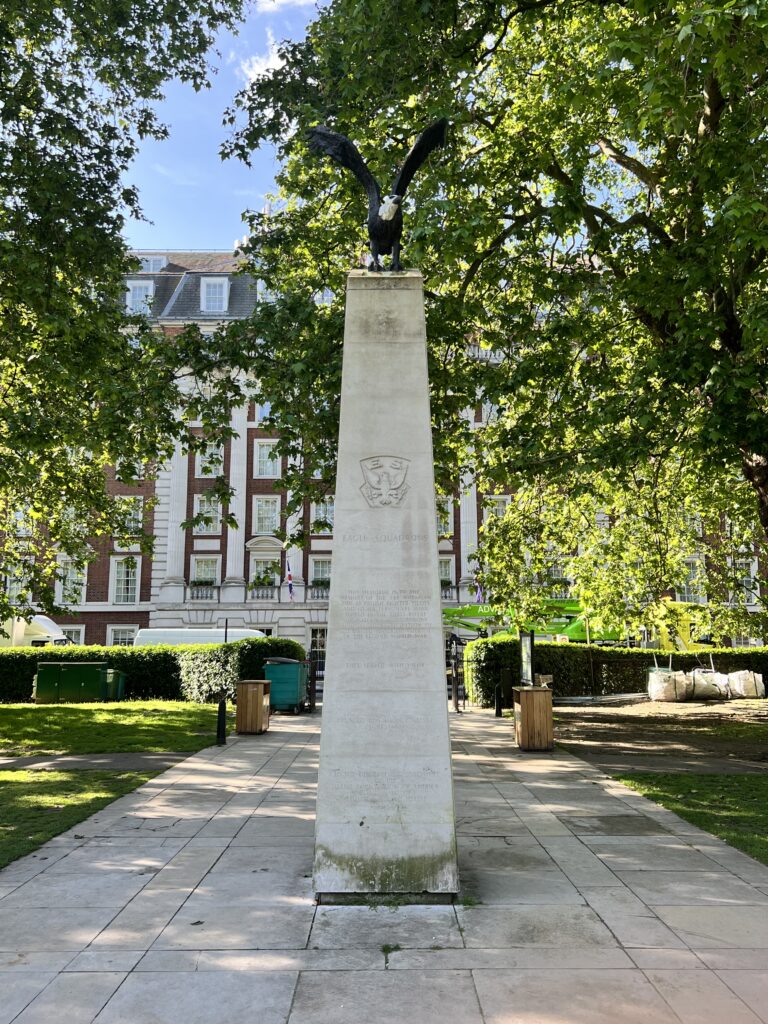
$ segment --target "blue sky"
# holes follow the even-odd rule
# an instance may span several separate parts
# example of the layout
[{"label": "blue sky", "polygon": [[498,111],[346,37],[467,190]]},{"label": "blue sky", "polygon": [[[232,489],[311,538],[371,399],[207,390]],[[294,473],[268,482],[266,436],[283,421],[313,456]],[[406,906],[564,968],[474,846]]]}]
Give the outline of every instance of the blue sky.
[{"label": "blue sky", "polygon": [[253,0],[248,16],[237,35],[223,33],[216,44],[221,56],[211,56],[219,72],[212,78],[212,87],[199,93],[178,83],[168,83],[165,102],[157,109],[170,131],[170,138],[161,142],[145,142],[126,179],[138,187],[145,216],[150,223],[132,221],[125,226],[128,245],[142,249],[229,249],[245,233],[241,215],[244,209],[262,209],[265,194],[273,188],[277,162],[271,147],[254,154],[252,169],[235,159],[222,162],[218,150],[228,130],[222,123],[222,116],[237,91],[247,83],[249,73],[274,64],[276,44],[283,39],[303,37],[305,26],[315,12],[315,0]]}]

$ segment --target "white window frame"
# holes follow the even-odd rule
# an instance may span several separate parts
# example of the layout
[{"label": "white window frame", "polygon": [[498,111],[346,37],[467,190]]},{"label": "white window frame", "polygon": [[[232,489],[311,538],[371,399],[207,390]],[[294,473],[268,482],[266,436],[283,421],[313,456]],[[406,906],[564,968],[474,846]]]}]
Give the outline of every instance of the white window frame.
[{"label": "white window frame", "polygon": [[707,604],[707,596],[696,590],[690,585],[697,571],[699,562],[701,556],[692,556],[684,560],[689,569],[689,575],[688,579],[681,589],[675,589],[675,597],[678,602],[703,605]]},{"label": "white window frame", "polygon": [[[439,580],[449,580],[451,585],[453,585],[455,581],[455,558],[450,556],[438,558]],[[443,567],[447,565],[447,572],[443,575]]]},{"label": "white window frame", "polygon": [[[216,443],[210,443],[195,452],[195,457],[194,476],[198,479],[205,478],[209,479],[214,476],[223,474],[224,446]],[[216,462],[211,467],[212,472],[205,472],[206,466],[210,465],[210,460],[215,456]]]},{"label": "white window frame", "polygon": [[221,577],[221,554],[195,553],[191,555],[190,564],[190,585],[201,578],[198,574],[197,566],[198,562],[210,562],[214,563],[214,571],[212,580],[206,581],[205,585],[214,586],[219,586]]},{"label": "white window frame", "polygon": [[[228,308],[230,288],[229,276],[223,275],[201,277],[200,284],[200,306],[201,312],[226,314],[228,312]],[[222,308],[212,308],[209,304],[207,293],[207,287],[211,285],[222,285],[223,289]]]},{"label": "white window frame", "polygon": [[257,423],[261,423],[265,419],[271,414],[271,401],[255,402],[255,419]]},{"label": "white window frame", "polygon": [[130,624],[120,623],[118,624],[108,624],[106,628],[106,642],[107,646],[132,646],[132,642],[129,644],[122,643],[118,644],[115,643],[115,633],[119,631],[125,631],[132,630],[134,638],[140,627],[138,624]]},{"label": "white window frame", "polygon": [[[438,498],[436,502],[436,524],[438,540],[449,539],[454,536],[454,520],[455,504],[452,498]],[[441,528],[444,523],[448,527],[444,531]]]},{"label": "white window frame", "polygon": [[[113,556],[110,561],[110,586],[109,590],[111,603],[117,605],[133,605],[138,604],[140,600],[141,580],[141,557],[134,555],[122,555],[120,556]],[[118,564],[126,561],[131,558],[135,564],[135,595],[133,600],[118,600]]]},{"label": "white window frame", "polygon": [[511,495],[491,495],[487,496],[488,503],[484,510],[484,522],[494,517],[499,518],[503,517],[511,501]]},{"label": "white window frame", "polygon": [[[740,589],[746,596],[746,606],[757,606],[760,602],[759,564],[757,555],[747,551],[735,556],[735,567],[738,571],[741,565],[749,564],[749,576],[744,572],[739,572]],[[744,582],[748,577],[751,583],[749,590],[744,586]],[[729,601],[734,602],[735,596],[732,592],[729,596]]]},{"label": "white window frame", "polygon": [[[321,557],[311,557],[311,571],[310,580],[312,585],[316,585],[314,581],[321,580],[326,580],[330,581],[332,572],[332,558],[325,556]],[[327,575],[318,575],[318,565],[327,563],[328,567]]]},{"label": "white window frame", "polygon": [[[278,442],[261,439],[254,439],[254,450],[253,473],[254,479],[277,479],[281,476],[280,461],[280,456],[274,454],[274,450]],[[263,474],[260,470],[260,450],[263,448],[270,448],[273,453],[266,461],[271,464]],[[274,472],[270,470],[274,467]]]},{"label": "white window frame", "polygon": [[[335,498],[331,494],[322,501],[311,504],[310,515],[310,532],[315,535],[324,536],[329,536],[333,534],[334,530],[335,508]],[[330,528],[316,528],[314,524],[317,520],[325,520],[331,524]]]},{"label": "white window frame", "polygon": [[158,273],[162,271],[168,262],[167,256],[156,255],[140,257],[142,273]]},{"label": "white window frame", "polygon": [[[253,495],[252,522],[252,534],[255,536],[274,536],[275,531],[279,529],[280,523],[280,510],[281,512],[280,499],[278,496],[263,495]],[[274,526],[268,530],[259,528],[259,503],[265,502],[275,507]]]},{"label": "white window frame", "polygon": [[194,494],[193,501],[194,515],[204,514],[213,517],[210,523],[200,523],[194,526],[193,536],[208,536],[221,534],[221,506],[219,500],[208,493]]},{"label": "white window frame", "polygon": [[84,645],[85,625],[64,625],[60,627],[63,633],[71,639],[77,645]]},{"label": "white window frame", "polygon": [[276,558],[263,557],[263,553],[255,554],[251,552],[249,564],[249,581],[252,585],[258,572],[256,567],[259,563],[263,563],[264,569],[259,571],[266,571],[266,567],[278,565],[278,568],[272,570],[272,583],[258,584],[262,586],[280,586],[280,571],[279,567],[280,561],[279,556]]},{"label": "white window frame", "polygon": [[[85,603],[85,593],[87,577],[87,567],[85,567],[80,578],[80,590],[76,600],[67,600],[65,593],[66,579],[59,579],[56,583],[56,596],[57,602],[64,604],[81,605]],[[58,560],[60,571],[65,572],[67,568],[74,565],[74,560],[61,556]]]},{"label": "white window frame", "polygon": [[[126,312],[131,315],[141,314],[146,315],[150,313],[152,304],[154,297],[154,281],[151,279],[128,279],[126,282]],[[133,289],[137,289],[147,290],[140,303],[134,303]]]}]

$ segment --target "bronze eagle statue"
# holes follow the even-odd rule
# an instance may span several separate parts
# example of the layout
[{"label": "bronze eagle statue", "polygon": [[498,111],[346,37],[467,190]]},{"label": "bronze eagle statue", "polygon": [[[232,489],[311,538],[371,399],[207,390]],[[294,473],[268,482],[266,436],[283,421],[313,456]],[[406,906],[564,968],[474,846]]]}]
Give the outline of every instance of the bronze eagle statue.
[{"label": "bronze eagle statue", "polygon": [[422,132],[407,155],[401,169],[395,177],[390,193],[383,198],[381,188],[354,144],[346,137],[323,126],[312,127],[308,132],[309,146],[315,152],[327,155],[342,166],[352,171],[366,190],[368,197],[368,219],[369,246],[373,257],[368,270],[381,272],[380,256],[392,254],[391,271],[400,271],[400,243],[403,226],[401,204],[408,186],[416,173],[432,151],[446,144],[448,121],[444,118],[434,123]]}]

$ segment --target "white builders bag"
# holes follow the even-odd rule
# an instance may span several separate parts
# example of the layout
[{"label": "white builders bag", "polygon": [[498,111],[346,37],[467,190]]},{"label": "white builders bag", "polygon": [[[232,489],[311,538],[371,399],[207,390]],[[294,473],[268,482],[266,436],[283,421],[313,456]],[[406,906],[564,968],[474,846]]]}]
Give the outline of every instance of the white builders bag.
[{"label": "white builders bag", "polygon": [[761,698],[765,697],[765,688],[761,674],[755,673],[749,670],[743,670],[729,673],[728,679],[731,696],[735,698]]},{"label": "white builders bag", "polygon": [[692,679],[684,672],[671,670],[671,655],[668,668],[659,667],[654,656],[655,667],[648,670],[648,695],[650,700],[657,701],[679,702],[689,699],[692,688]]},{"label": "white builders bag", "polygon": [[729,680],[728,675],[716,672],[711,669],[695,668],[691,674],[692,682],[691,700],[721,700],[728,699],[730,695]]}]

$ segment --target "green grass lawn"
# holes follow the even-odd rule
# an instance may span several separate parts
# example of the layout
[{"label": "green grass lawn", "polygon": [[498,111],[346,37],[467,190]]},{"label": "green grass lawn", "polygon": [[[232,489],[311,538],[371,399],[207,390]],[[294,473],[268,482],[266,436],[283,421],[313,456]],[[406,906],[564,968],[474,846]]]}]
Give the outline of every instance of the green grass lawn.
[{"label": "green grass lawn", "polygon": [[149,772],[43,771],[9,770],[0,772],[0,868],[14,860],[36,849],[48,840],[83,820],[119,797],[133,790],[158,773]]},{"label": "green grass lawn", "polygon": [[6,755],[103,753],[107,752],[168,751],[193,752],[215,743],[217,706],[183,702],[153,701],[59,705],[0,704],[0,754]]},{"label": "green grass lawn", "polygon": [[759,861],[768,864],[768,774],[734,775],[717,775],[643,772],[618,775],[618,779],[643,795],[674,812],[687,821],[722,839]]}]

